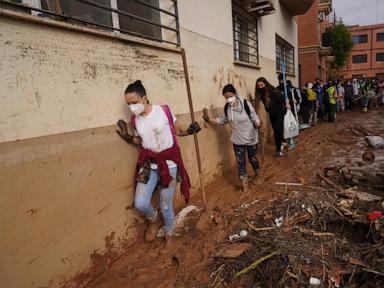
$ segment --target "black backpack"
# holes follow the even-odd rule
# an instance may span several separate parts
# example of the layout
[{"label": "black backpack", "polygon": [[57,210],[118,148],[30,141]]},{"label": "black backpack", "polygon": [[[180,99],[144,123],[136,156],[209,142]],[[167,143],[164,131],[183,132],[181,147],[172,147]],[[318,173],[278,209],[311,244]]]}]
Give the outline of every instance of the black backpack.
[{"label": "black backpack", "polygon": [[[251,119],[251,115],[250,117],[251,112],[249,107],[248,102],[245,98],[244,101],[243,106],[249,118],[249,119],[253,125],[256,130],[257,128]],[[229,103],[226,103],[224,107],[224,112],[226,117],[228,118],[228,113]]]}]

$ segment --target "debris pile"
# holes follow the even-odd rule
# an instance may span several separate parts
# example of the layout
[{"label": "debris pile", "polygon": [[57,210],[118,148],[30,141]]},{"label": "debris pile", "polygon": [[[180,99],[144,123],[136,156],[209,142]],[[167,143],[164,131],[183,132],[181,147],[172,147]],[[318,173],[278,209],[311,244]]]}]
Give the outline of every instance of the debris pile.
[{"label": "debris pile", "polygon": [[[380,197],[352,189],[345,190],[322,175],[323,179],[316,185],[294,186],[296,191],[288,191],[266,204],[261,210],[259,206],[243,204],[237,210],[237,216],[233,220],[233,230],[226,242],[217,245],[211,267],[212,271],[211,278],[212,287],[307,287],[308,285],[328,287],[384,287],[384,216],[384,203]],[[244,237],[232,237],[245,229]]]}]

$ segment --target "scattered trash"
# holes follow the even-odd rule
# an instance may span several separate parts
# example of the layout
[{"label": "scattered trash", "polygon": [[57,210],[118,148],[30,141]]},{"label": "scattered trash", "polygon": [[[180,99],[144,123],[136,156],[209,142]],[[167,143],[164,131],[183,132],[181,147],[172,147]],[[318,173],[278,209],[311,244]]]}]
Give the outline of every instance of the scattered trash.
[{"label": "scattered trash", "polygon": [[374,148],[380,148],[384,146],[384,138],[379,136],[366,136],[365,139],[368,143],[368,144]]},{"label": "scattered trash", "polygon": [[278,227],[282,226],[284,218],[282,216],[278,218],[277,219],[276,217],[274,221],[276,226]]},{"label": "scattered trash", "polygon": [[246,230],[242,230],[238,233],[236,233],[234,234],[229,236],[229,240],[232,241],[238,240],[238,239],[246,237],[248,235],[248,231]]},{"label": "scattered trash", "polygon": [[241,238],[239,234],[235,233],[237,234],[230,235],[229,238],[230,241],[233,241],[238,239]]},{"label": "scattered trash", "polygon": [[372,221],[378,218],[382,218],[383,216],[381,212],[379,211],[375,211],[373,212],[368,214],[367,216],[370,221]]},{"label": "scattered trash", "polygon": [[321,280],[317,278],[313,277],[310,277],[309,283],[310,285],[314,285],[318,286],[316,285],[321,285]]},{"label": "scattered trash", "polygon": [[246,251],[254,247],[254,244],[250,243],[236,243],[228,245],[222,247],[215,253],[215,257],[232,258],[236,258]]},{"label": "scattered trash", "polygon": [[[185,231],[189,231],[192,227],[194,227],[200,216],[203,209],[193,205],[189,205],[181,210],[175,217],[175,226],[176,232],[177,234],[181,234]],[[157,237],[164,237],[165,235],[163,228],[160,228],[157,234]],[[189,223],[192,222],[194,223]]]},{"label": "scattered trash", "polygon": [[240,208],[245,209],[250,207],[260,202],[260,200],[258,199],[255,200],[249,203],[242,203],[240,206]]},{"label": "scattered trash", "polygon": [[362,155],[362,159],[365,161],[370,162],[374,162],[375,160],[375,155],[371,152],[366,152]]},{"label": "scattered trash", "polygon": [[[241,237],[243,230],[228,237],[232,241],[238,241],[232,244],[244,244],[244,247],[232,247],[227,245],[218,249],[219,257],[215,256],[212,265],[212,270],[220,272],[219,280],[223,287],[252,287],[252,283],[258,283],[259,287],[301,287],[299,283],[308,283],[314,286],[319,286],[325,283],[333,283],[334,287],[362,287],[361,282],[374,277],[379,286],[367,286],[371,287],[384,287],[384,255],[382,248],[384,244],[384,226],[380,218],[384,211],[379,210],[383,202],[381,197],[360,191],[356,186],[346,189],[323,175],[319,182],[320,186],[303,185],[300,191],[294,191],[283,193],[277,198],[269,202],[260,210],[260,207],[250,207],[236,218],[231,218],[232,222],[237,220],[236,227],[246,224],[250,229],[246,232],[247,238]],[[240,243],[244,238],[247,243]],[[275,224],[271,228],[271,222]]]},{"label": "scattered trash", "polygon": [[288,183],[284,182],[275,182],[276,185],[289,186],[303,186],[303,184],[301,183],[292,183],[286,182]]}]

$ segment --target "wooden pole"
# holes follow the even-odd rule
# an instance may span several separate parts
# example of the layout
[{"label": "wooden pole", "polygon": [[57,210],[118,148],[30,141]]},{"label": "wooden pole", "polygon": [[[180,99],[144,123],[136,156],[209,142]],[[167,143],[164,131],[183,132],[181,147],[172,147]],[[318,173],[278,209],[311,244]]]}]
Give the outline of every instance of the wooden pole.
[{"label": "wooden pole", "polygon": [[[194,141],[196,153],[198,168],[199,174],[200,188],[201,188],[204,207],[204,211],[206,212],[207,208],[207,203],[205,190],[204,183],[201,160],[199,145],[198,138],[196,133],[194,133]],[[183,63],[183,67],[185,78],[186,85],[189,104],[189,108],[192,121],[193,122],[195,122],[195,118],[193,104],[190,85],[187,65],[186,56],[184,48],[181,48],[182,59]]]}]

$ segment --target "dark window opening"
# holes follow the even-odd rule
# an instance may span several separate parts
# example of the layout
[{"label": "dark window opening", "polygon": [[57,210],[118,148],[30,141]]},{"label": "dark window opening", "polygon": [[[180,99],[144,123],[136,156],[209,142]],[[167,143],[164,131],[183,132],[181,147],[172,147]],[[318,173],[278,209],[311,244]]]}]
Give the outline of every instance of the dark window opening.
[{"label": "dark window opening", "polygon": [[384,62],[384,53],[377,53],[376,56],[376,62]]},{"label": "dark window opening", "polygon": [[384,41],[384,33],[382,32],[378,33],[377,32],[376,37],[378,42]]},{"label": "dark window opening", "polygon": [[353,37],[352,35],[352,40],[354,44],[367,43],[368,41],[368,35],[354,35]]},{"label": "dark window opening", "polygon": [[361,55],[353,55],[352,58],[352,63],[366,63],[367,61],[367,54],[363,54]]},{"label": "dark window opening", "polygon": [[[53,1],[42,0],[41,3],[43,9],[47,10],[54,11],[59,14],[62,14],[67,16],[79,18],[86,21],[107,26],[112,27],[112,16],[110,11],[74,0],[59,0],[59,6]],[[110,8],[110,0],[92,0],[92,2],[105,6]]]},{"label": "dark window opening", "polygon": [[[123,15],[119,15],[119,21],[120,29],[125,30],[144,35],[154,37],[158,39],[162,39],[161,31],[161,27],[135,19],[131,17]],[[152,9],[140,3],[133,0],[117,0],[118,9],[125,12],[133,14],[137,16],[156,23],[156,24],[160,24],[160,13],[158,10]],[[159,8],[159,0],[142,0],[142,1]]]}]

